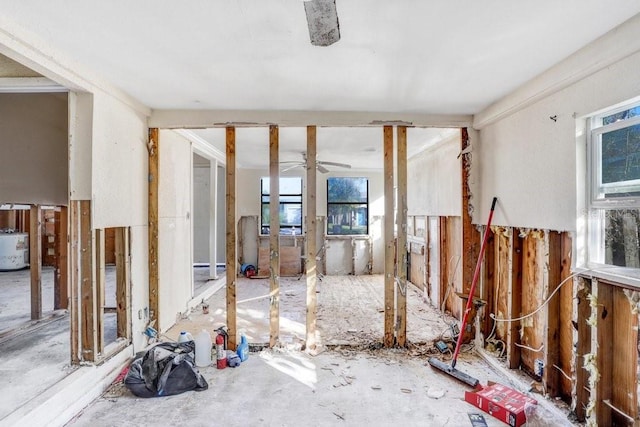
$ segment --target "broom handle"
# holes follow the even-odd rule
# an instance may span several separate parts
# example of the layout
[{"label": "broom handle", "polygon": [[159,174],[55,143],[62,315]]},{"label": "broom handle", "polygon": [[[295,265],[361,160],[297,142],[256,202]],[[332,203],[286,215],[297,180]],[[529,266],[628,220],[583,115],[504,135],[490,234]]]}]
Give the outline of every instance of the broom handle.
[{"label": "broom handle", "polygon": [[461,326],[456,345],[451,365],[454,369],[456,364],[458,355],[460,350],[467,321],[469,313],[470,313],[476,286],[481,269],[484,251],[487,243],[490,232],[490,228],[495,207],[497,201],[497,197],[494,197],[492,203],[490,212],[485,231],[483,240],[477,262],[469,293],[467,302],[463,317]]}]

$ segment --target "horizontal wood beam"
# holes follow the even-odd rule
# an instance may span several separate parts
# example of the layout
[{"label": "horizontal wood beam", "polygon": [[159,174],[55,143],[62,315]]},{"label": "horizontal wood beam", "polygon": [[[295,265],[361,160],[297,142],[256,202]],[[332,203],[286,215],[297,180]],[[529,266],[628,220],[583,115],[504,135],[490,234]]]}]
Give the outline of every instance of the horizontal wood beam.
[{"label": "horizontal wood beam", "polygon": [[391,126],[396,125],[422,127],[445,127],[458,128],[471,126],[473,119],[472,115],[442,115],[407,113],[381,112],[318,111],[275,111],[253,110],[154,110],[149,120],[149,126],[161,128],[188,128],[221,127],[233,126],[238,127],[264,127],[275,124],[281,127],[305,127],[311,123],[317,126],[345,127],[350,126],[368,126],[379,127],[385,125]]}]

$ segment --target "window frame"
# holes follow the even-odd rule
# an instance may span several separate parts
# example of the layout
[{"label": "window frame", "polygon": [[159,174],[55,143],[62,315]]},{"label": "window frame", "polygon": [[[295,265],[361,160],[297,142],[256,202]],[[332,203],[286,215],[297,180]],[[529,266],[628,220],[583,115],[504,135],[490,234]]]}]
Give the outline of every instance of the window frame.
[{"label": "window frame", "polygon": [[[332,177],[328,177],[326,181],[327,211],[327,218],[325,231],[327,235],[334,236],[369,236],[369,227],[370,223],[369,214],[370,205],[369,200],[369,178],[361,176],[357,177],[343,176],[334,176]],[[331,230],[329,221],[330,207],[338,205],[365,205],[366,213],[366,220],[365,233],[356,233],[352,234],[336,233]],[[365,180],[366,184],[366,191],[365,202],[358,201],[356,202],[349,201],[335,202],[330,201],[329,189],[330,181],[333,179],[351,179],[356,180],[358,179]]]},{"label": "window frame", "polygon": [[[300,225],[296,225],[292,226],[288,224],[286,225],[280,224],[280,235],[302,235],[304,231],[304,184],[302,177],[288,176],[284,177],[280,176],[278,180],[289,179],[297,179],[300,183],[300,193],[282,193],[282,182],[279,183],[280,192],[279,197],[279,212],[283,205],[300,205],[300,216],[301,218]],[[264,214],[265,205],[268,210],[270,207],[270,194],[269,185],[267,185],[267,193],[263,192],[265,187],[264,182],[265,179],[270,180],[270,177],[260,177],[260,235],[265,236],[270,235],[270,222],[264,223]],[[299,202],[295,201],[283,201],[282,197],[299,197]],[[294,234],[286,231],[293,229],[297,231]],[[265,234],[265,229],[268,230]],[[265,196],[267,201],[265,203]]]}]

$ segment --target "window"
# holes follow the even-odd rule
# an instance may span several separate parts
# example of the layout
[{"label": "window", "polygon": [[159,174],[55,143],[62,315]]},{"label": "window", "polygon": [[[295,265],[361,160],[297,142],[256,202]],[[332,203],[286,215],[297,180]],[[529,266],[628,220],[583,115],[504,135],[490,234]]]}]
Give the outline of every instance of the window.
[{"label": "window", "polygon": [[[279,177],[279,213],[280,235],[300,235],[302,232],[302,178],[298,177]],[[261,179],[261,234],[268,235],[270,231],[270,177],[265,177]]]},{"label": "window", "polygon": [[629,105],[591,118],[589,140],[590,161],[588,165],[590,180],[589,203],[589,259],[591,263],[633,268],[640,268],[640,149],[640,105]]},{"label": "window", "polygon": [[329,177],[327,181],[327,234],[332,235],[368,234],[368,178],[340,177]]}]

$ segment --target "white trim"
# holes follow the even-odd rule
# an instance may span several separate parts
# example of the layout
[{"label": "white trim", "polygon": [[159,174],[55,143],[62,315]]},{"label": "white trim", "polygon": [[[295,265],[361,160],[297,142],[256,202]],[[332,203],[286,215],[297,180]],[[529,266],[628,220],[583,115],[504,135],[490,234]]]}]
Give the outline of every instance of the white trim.
[{"label": "white trim", "polygon": [[68,89],[45,77],[0,77],[0,93],[35,93],[68,92]]},{"label": "white trim", "polygon": [[221,151],[213,146],[208,142],[190,130],[184,129],[175,129],[174,131],[183,137],[189,140],[192,144],[192,151],[201,156],[211,161],[215,160],[224,166],[226,163],[226,154],[221,152]]},{"label": "white trim", "polygon": [[540,100],[553,94],[640,50],[640,14],[638,14],[568,57],[523,85],[508,95],[489,106],[474,116],[473,127],[479,130],[535,103]]}]

